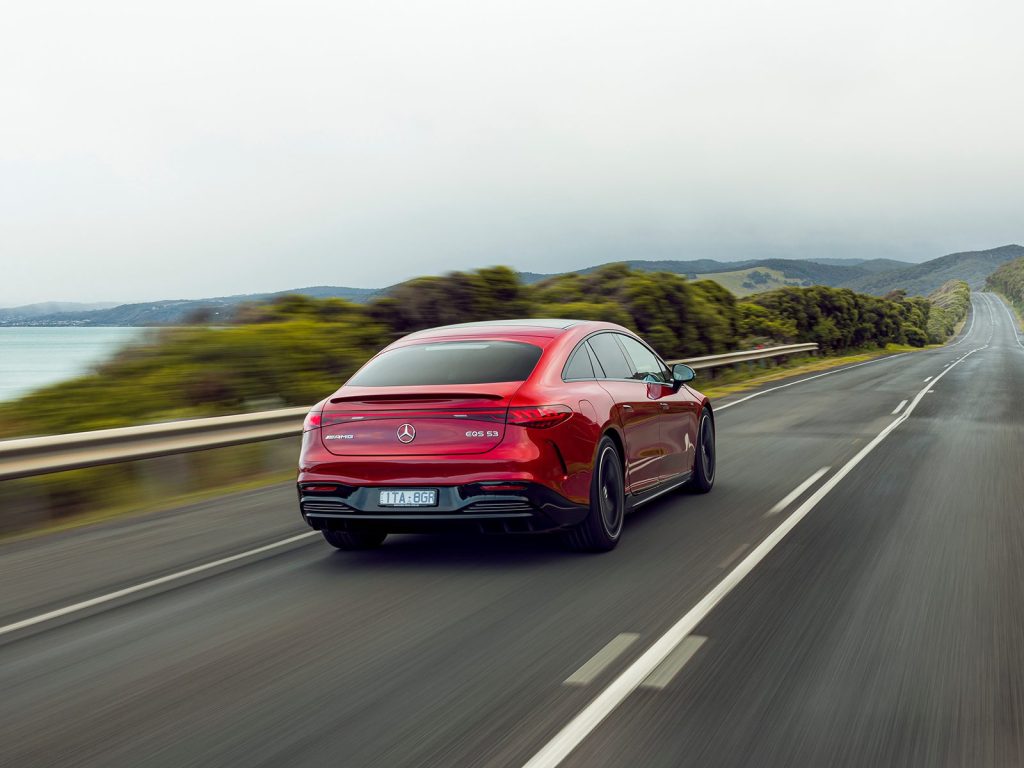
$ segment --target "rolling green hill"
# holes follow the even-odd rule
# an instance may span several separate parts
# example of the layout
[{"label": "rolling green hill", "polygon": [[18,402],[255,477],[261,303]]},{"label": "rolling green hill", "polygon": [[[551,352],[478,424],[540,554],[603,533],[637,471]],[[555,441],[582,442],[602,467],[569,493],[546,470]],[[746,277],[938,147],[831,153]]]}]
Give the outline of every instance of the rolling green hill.
[{"label": "rolling green hill", "polygon": [[796,286],[811,285],[810,281],[789,278],[783,271],[767,268],[756,268],[743,270],[699,274],[699,279],[713,280],[729,290],[733,294],[740,297],[746,296],[786,286]]},{"label": "rolling green hill", "polygon": [[949,280],[964,280],[974,289],[982,289],[987,278],[1001,265],[1024,255],[1024,247],[1017,245],[1008,245],[988,250],[953,253],[909,267],[845,280],[839,283],[839,287],[847,287],[859,292],[883,296],[891,290],[903,289],[910,295],[927,295],[936,290]]},{"label": "rolling green hill", "polygon": [[812,258],[806,260],[821,264],[858,267],[871,272],[880,272],[911,267],[913,263],[892,259],[881,258],[871,259],[847,258]]},{"label": "rolling green hill", "polygon": [[175,300],[113,305],[98,309],[82,309],[58,311],[46,314],[38,313],[30,317],[6,315],[0,310],[0,325],[89,326],[165,326],[200,321],[226,321],[231,319],[239,307],[248,303],[265,303],[287,295],[295,294],[317,298],[340,298],[360,304],[382,293],[387,289],[372,289],[330,286],[314,286],[281,292],[237,295],[199,299]]},{"label": "rolling green hill", "polygon": [[[849,266],[825,263],[810,260],[774,259],[756,259],[734,262],[725,262],[712,259],[684,260],[631,260],[619,262],[634,270],[649,272],[666,272],[683,275],[695,279],[701,279],[713,274],[732,273],[751,270],[767,270],[782,273],[789,280],[798,284],[836,285],[840,282],[866,276],[874,271],[858,264]],[[577,271],[581,274],[590,274],[609,265],[603,264]],[[532,274],[526,282],[533,282],[553,276]]]}]

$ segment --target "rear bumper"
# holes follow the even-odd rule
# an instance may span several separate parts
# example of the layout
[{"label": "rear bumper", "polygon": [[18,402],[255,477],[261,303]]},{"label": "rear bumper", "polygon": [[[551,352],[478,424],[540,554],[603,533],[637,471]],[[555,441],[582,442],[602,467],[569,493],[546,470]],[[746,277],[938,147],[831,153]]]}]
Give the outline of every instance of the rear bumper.
[{"label": "rear bumper", "polygon": [[545,487],[535,483],[521,483],[522,490],[496,492],[483,489],[479,483],[436,487],[438,491],[438,504],[432,507],[381,507],[378,502],[380,489],[394,490],[400,486],[355,486],[336,484],[336,491],[307,491],[309,484],[300,482],[298,486],[300,510],[305,521],[314,529],[350,530],[369,526],[394,532],[418,532],[444,530],[474,530],[489,533],[523,533],[553,531],[570,527],[582,522],[588,512],[588,507],[571,501]]}]

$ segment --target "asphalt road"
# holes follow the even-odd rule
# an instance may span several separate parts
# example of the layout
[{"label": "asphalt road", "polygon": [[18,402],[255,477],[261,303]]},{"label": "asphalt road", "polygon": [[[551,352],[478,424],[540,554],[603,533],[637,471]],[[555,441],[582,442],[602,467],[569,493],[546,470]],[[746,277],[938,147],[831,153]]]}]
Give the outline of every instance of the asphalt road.
[{"label": "asphalt road", "polygon": [[545,538],[396,536],[375,553],[336,553],[317,537],[304,534],[291,487],[242,494],[168,513],[0,546],[0,765],[479,766],[1024,765],[1024,351],[1005,307],[989,294],[975,294],[972,321],[959,341],[941,349],[896,356],[718,403],[719,471],[716,488],[707,496],[670,495],[629,517],[619,549],[603,556],[573,556]]}]

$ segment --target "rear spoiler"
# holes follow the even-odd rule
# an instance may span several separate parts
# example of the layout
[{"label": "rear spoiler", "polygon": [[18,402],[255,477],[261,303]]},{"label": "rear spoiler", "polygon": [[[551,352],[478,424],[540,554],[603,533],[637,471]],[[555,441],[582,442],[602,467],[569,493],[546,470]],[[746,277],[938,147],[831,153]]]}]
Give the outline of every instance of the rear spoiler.
[{"label": "rear spoiler", "polygon": [[432,403],[441,402],[449,400],[467,400],[471,399],[486,400],[504,400],[506,396],[490,393],[460,392],[440,392],[436,393],[420,393],[340,396],[332,398],[328,401],[333,404],[352,402],[379,403],[399,403],[403,402]]}]

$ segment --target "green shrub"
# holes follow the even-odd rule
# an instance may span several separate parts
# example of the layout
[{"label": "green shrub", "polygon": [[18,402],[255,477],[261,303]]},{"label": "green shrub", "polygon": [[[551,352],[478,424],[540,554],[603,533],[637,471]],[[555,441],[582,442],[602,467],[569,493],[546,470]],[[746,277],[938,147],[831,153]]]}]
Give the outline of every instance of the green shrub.
[{"label": "green shrub", "polygon": [[1019,308],[1024,308],[1024,257],[999,266],[987,279],[987,285],[990,289],[998,291],[1005,296]]}]

